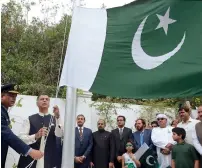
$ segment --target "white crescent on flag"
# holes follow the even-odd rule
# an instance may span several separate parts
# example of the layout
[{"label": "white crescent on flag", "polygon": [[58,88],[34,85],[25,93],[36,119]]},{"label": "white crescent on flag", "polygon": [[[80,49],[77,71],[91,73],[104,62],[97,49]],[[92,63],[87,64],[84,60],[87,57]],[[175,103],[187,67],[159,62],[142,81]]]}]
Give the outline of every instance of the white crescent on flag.
[{"label": "white crescent on flag", "polygon": [[[139,26],[134,36],[132,44],[132,55],[133,59],[137,66],[138,66],[143,69],[148,70],[154,69],[162,64],[167,60],[177,53],[181,48],[184,43],[186,35],[186,32],[184,32],[184,35],[182,39],[175,49],[163,55],[158,56],[154,56],[154,57],[147,54],[143,49],[141,45],[141,37],[144,26],[148,16],[144,18],[144,19]],[[158,25],[157,29],[163,27],[163,28],[166,27],[167,28],[168,24],[174,23],[174,21],[170,19],[173,22],[169,22],[168,16],[165,15],[164,17],[166,17],[164,21],[161,19],[159,26]],[[168,8],[168,11],[165,13],[167,14],[169,10]],[[167,29],[165,33],[167,34]],[[160,16],[158,15],[157,15],[158,17]],[[163,25],[164,24],[166,25]]]}]

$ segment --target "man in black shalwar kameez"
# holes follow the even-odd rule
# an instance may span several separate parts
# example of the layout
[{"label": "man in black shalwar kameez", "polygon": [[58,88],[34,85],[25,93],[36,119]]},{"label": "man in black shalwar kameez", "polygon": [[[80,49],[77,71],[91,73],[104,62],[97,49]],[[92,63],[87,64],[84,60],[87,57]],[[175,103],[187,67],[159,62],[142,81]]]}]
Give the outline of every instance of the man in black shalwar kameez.
[{"label": "man in black shalwar kameez", "polygon": [[[56,167],[56,160],[58,156],[56,148],[56,140],[55,131],[56,119],[59,116],[52,118],[48,111],[50,103],[50,99],[49,96],[45,95],[39,95],[37,99],[37,105],[39,109],[39,112],[33,115],[29,116],[27,120],[25,120],[23,124],[23,128],[21,130],[19,137],[25,142],[32,148],[37,150],[40,149],[41,141],[41,137],[43,136],[47,137],[47,139],[44,152],[44,161],[44,165],[37,166],[37,162],[36,160],[30,168],[34,168],[38,167],[43,168],[52,168]],[[21,155],[18,164],[18,168],[24,168],[29,165],[32,161],[31,157],[26,157]],[[58,114],[59,112],[59,108],[55,105],[53,111],[56,115],[56,110]],[[49,134],[47,130],[50,125],[50,129]],[[51,125],[51,121],[52,119],[52,123]]]},{"label": "man in black shalwar kameez", "polygon": [[92,160],[91,165],[95,167],[92,168],[113,168],[114,163],[113,163],[115,155],[115,147],[113,142],[113,138],[110,132],[106,131],[105,128],[106,124],[104,120],[100,119],[97,124],[98,128],[98,131],[94,132],[93,135],[93,144],[92,155]]}]

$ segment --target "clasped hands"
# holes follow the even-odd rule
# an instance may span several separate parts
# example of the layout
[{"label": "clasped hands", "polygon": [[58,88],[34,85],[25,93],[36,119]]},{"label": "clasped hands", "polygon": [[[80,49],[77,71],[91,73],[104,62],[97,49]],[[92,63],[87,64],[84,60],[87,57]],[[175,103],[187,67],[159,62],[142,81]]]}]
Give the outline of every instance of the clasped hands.
[{"label": "clasped hands", "polygon": [[84,156],[75,156],[74,160],[75,160],[76,163],[83,163],[83,161],[87,158]]},{"label": "clasped hands", "polygon": [[161,149],[161,153],[165,155],[169,155],[172,149],[173,145],[174,144],[168,143],[165,147],[165,149]]}]

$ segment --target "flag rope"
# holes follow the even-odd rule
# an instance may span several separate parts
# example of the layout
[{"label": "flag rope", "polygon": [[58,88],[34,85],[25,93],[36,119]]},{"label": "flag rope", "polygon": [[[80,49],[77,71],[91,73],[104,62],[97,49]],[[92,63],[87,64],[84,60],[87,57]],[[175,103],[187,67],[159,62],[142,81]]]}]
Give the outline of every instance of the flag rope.
[{"label": "flag rope", "polygon": [[62,64],[62,60],[64,51],[66,35],[67,30],[68,16],[67,17],[65,23],[65,29],[63,39],[63,44],[61,52],[60,63],[58,73],[58,77],[56,89],[56,99],[58,97],[59,87],[59,83],[61,72]]},{"label": "flag rope", "polygon": [[[59,89],[59,85],[60,75],[62,64],[62,60],[64,51],[66,35],[67,30],[68,16],[65,21],[65,29],[63,39],[63,43],[61,52],[60,63],[58,73],[59,71],[58,76],[58,77],[56,89],[56,93],[55,97],[57,100]],[[49,133],[50,133],[51,127],[53,123],[54,116],[51,115],[50,122],[49,120],[49,125],[46,138],[45,137],[43,144],[44,142],[44,147],[45,147]],[[32,160],[32,162],[29,162],[31,163],[24,168],[31,168],[31,167],[33,164],[35,160]]]}]

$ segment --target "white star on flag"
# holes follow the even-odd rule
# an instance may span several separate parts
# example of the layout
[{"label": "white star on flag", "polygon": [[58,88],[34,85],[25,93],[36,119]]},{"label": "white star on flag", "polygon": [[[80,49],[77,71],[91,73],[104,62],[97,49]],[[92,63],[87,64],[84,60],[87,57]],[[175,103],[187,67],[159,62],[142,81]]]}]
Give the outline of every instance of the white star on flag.
[{"label": "white star on flag", "polygon": [[169,7],[164,16],[159,15],[157,14],[158,19],[159,17],[160,22],[158,26],[157,25],[156,29],[163,28],[166,35],[167,35],[168,27],[168,25],[173,23],[177,21],[176,20],[170,19],[169,16],[170,11],[170,7]]}]

